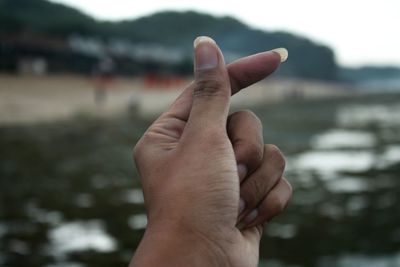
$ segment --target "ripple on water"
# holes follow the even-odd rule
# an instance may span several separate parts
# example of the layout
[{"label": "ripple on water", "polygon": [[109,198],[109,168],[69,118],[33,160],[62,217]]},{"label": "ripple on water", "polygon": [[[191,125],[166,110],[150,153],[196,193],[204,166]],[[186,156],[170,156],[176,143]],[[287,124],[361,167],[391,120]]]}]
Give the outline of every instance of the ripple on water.
[{"label": "ripple on water", "polygon": [[326,216],[333,219],[338,219],[344,216],[345,214],[345,210],[343,206],[341,205],[336,204],[332,202],[323,202],[318,208],[319,215],[320,214]]},{"label": "ripple on water", "polygon": [[312,171],[318,173],[324,178],[328,178],[335,174],[346,171],[353,172],[359,172],[366,171],[373,167],[374,161],[374,156],[372,152],[368,151],[358,151],[337,150],[333,151],[310,151],[295,156],[289,159],[291,165],[291,169],[295,171]]},{"label": "ripple on water", "polygon": [[121,195],[123,199],[124,202],[134,204],[142,204],[144,203],[144,199],[142,190],[138,188],[134,188],[136,189],[127,190],[123,193]]},{"label": "ripple on water", "polygon": [[99,220],[92,220],[88,221],[76,221],[63,224],[49,231],[49,237],[51,244],[51,249],[50,247],[51,254],[60,255],[64,255],[64,254],[77,251],[92,250],[100,252],[109,252],[113,251],[117,248],[117,244],[114,238],[112,237],[105,231],[104,226]]},{"label": "ripple on water", "polygon": [[328,190],[335,193],[353,193],[366,191],[369,189],[369,185],[367,180],[363,177],[344,177],[346,178],[341,178],[329,180],[325,184]]},{"label": "ripple on water", "polygon": [[92,206],[94,202],[94,200],[93,196],[87,193],[81,193],[76,196],[74,200],[75,203],[78,207],[87,208]]},{"label": "ripple on water", "polygon": [[267,227],[267,231],[266,231],[268,236],[272,236],[277,237],[284,239],[288,239],[292,238],[296,235],[297,231],[297,226],[293,224],[283,224],[273,223],[269,223]]},{"label": "ripple on water", "polygon": [[393,126],[400,126],[400,104],[385,105],[381,104],[370,105],[352,104],[353,105],[342,106],[338,111],[336,115],[336,119],[339,126],[350,127],[362,127],[367,126],[371,124],[375,124],[386,127]]},{"label": "ripple on water", "polygon": [[364,267],[362,266],[369,267],[389,267],[400,266],[400,253],[392,255],[372,256],[364,255],[359,254],[359,255],[355,254],[351,255],[343,255],[335,257],[322,257],[319,262],[318,267]]},{"label": "ripple on water", "polygon": [[350,130],[338,129],[332,129],[311,139],[311,147],[315,149],[329,149],[352,148],[365,148],[374,147],[376,144],[376,139],[374,135],[370,133],[363,131]]},{"label": "ripple on water", "polygon": [[350,215],[358,215],[358,212],[364,209],[368,206],[368,201],[367,197],[363,196],[353,196],[349,198],[346,204],[346,209]]},{"label": "ripple on water", "polygon": [[147,216],[144,214],[138,214],[131,216],[128,220],[128,224],[132,229],[137,230],[145,229],[147,225]]},{"label": "ripple on water", "polygon": [[382,167],[386,167],[393,164],[398,163],[400,162],[400,145],[390,145],[392,146],[387,146],[385,150],[380,157],[380,161],[379,162],[381,166]]},{"label": "ripple on water", "polygon": [[61,212],[48,210],[38,207],[36,203],[34,202],[28,202],[25,208],[25,211],[27,215],[35,221],[42,223],[46,223],[52,225],[57,225],[61,223],[63,219],[63,216]]},{"label": "ripple on water", "polygon": [[17,254],[22,255],[29,255],[32,253],[28,243],[27,243],[24,241],[16,239],[13,239],[9,241],[9,246],[8,244],[10,251],[11,251]]}]

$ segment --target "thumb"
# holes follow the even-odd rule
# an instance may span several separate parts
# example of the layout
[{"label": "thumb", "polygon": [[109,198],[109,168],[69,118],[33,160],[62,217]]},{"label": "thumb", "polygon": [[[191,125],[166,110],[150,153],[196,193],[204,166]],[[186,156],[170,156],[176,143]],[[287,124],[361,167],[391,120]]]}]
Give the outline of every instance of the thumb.
[{"label": "thumb", "polygon": [[187,128],[195,131],[193,132],[199,132],[203,129],[213,126],[221,127],[221,129],[225,129],[229,108],[231,93],[229,78],[222,53],[215,41],[208,37],[198,37],[194,42],[194,53],[195,57],[194,72],[195,76],[192,107],[189,116]]}]

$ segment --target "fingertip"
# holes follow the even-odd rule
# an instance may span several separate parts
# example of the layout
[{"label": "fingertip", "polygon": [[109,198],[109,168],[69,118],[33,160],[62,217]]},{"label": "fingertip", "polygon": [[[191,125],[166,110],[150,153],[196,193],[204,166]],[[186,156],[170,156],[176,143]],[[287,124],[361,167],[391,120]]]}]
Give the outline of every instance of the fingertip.
[{"label": "fingertip", "polygon": [[193,43],[195,49],[200,43],[202,43],[207,42],[216,45],[216,43],[211,37],[205,36],[199,36],[197,37],[196,37]]},{"label": "fingertip", "polygon": [[204,70],[208,70],[217,68],[219,64],[219,60],[218,51],[215,41],[209,37],[203,36],[197,37],[194,41],[194,45],[195,61],[194,59],[195,67],[196,72]]},{"label": "fingertip", "polygon": [[280,63],[281,63],[285,62],[288,58],[288,50],[285,48],[276,48],[269,51],[278,55],[280,59]]},{"label": "fingertip", "polygon": [[237,60],[231,63],[227,66],[230,77],[230,81],[232,88],[232,95],[243,89],[265,78],[274,72],[278,68],[281,63],[281,56],[277,52],[271,51],[267,51],[248,56]]}]

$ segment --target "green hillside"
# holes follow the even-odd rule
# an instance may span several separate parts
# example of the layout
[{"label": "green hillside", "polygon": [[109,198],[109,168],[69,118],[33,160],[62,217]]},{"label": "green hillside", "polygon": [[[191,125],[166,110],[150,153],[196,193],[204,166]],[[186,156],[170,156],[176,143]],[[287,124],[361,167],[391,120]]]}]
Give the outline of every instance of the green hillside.
[{"label": "green hillside", "polygon": [[283,65],[278,74],[288,76],[312,79],[333,80],[337,78],[337,67],[333,51],[328,47],[315,43],[308,39],[285,32],[268,32],[252,28],[231,17],[216,17],[195,12],[177,12],[171,11],[158,13],[132,20],[113,22],[97,21],[89,16],[73,8],[43,0],[0,0],[0,36],[6,36],[10,34],[21,33],[39,34],[51,37],[66,38],[72,35],[77,35],[104,40],[122,40],[136,44],[154,44],[169,48],[176,48],[191,56],[192,42],[197,35],[208,35],[214,38],[220,45],[225,54],[235,57],[242,56],[278,47],[286,47],[290,54],[289,61]]}]

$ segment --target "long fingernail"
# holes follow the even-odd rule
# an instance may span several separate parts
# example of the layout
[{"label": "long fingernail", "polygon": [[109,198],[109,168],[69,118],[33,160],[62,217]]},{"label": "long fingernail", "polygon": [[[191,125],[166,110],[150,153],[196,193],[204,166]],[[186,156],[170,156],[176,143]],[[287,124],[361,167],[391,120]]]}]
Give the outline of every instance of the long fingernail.
[{"label": "long fingernail", "polygon": [[246,166],[247,165],[242,164],[238,164],[237,167],[238,171],[238,175],[240,179],[241,182],[246,176],[248,171],[248,170]]},{"label": "long fingernail", "polygon": [[239,215],[241,215],[241,214],[244,210],[246,205],[245,201],[241,198],[240,197],[239,206]]},{"label": "long fingernail", "polygon": [[285,48],[278,48],[271,50],[271,52],[275,52],[276,53],[280,56],[281,62],[281,63],[286,61],[288,57],[288,50]]},{"label": "long fingernail", "polygon": [[215,41],[209,37],[203,36],[199,36],[201,37],[197,37],[194,41],[195,55],[195,68],[198,70],[212,69],[217,67],[218,65],[218,53],[216,48]]}]

